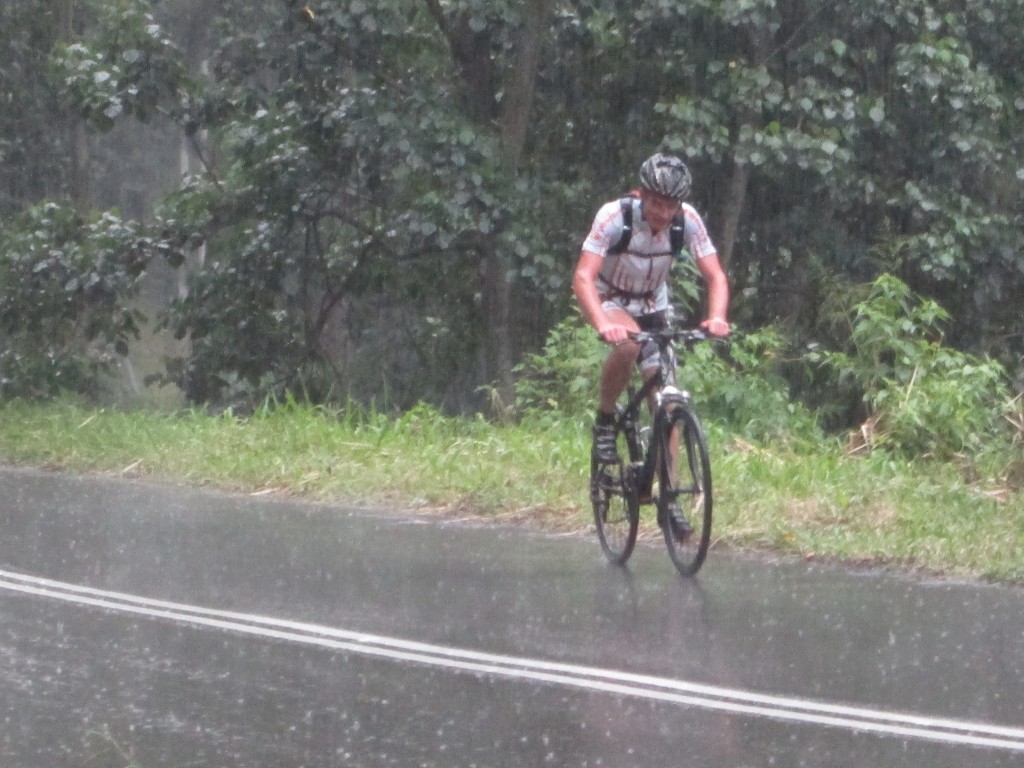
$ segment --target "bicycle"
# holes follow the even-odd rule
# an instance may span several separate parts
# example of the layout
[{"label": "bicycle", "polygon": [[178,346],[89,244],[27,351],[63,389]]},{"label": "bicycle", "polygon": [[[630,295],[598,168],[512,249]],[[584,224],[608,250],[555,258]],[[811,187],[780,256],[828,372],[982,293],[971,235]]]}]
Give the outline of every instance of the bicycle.
[{"label": "bicycle", "polygon": [[[625,565],[632,553],[637,538],[640,504],[654,504],[670,558],[681,575],[694,575],[704,563],[710,543],[713,501],[711,470],[705,434],[688,393],[676,387],[676,344],[681,343],[688,348],[711,337],[700,330],[667,328],[631,334],[631,338],[641,343],[654,340],[659,350],[659,368],[641,387],[627,387],[624,404],[617,404],[615,423],[616,439],[622,434],[627,448],[628,462],[602,463],[592,453],[590,494],[599,540],[606,555],[614,564]],[[641,426],[641,407],[650,396],[655,401],[649,426]]]}]

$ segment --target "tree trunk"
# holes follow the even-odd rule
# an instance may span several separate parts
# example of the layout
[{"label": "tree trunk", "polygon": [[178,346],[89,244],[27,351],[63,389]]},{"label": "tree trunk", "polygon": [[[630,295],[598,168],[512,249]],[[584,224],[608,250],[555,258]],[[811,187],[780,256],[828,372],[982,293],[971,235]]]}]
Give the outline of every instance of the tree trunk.
[{"label": "tree trunk", "polygon": [[514,172],[517,168],[524,150],[533,107],[537,75],[539,70],[543,48],[543,36],[551,7],[551,0],[527,0],[524,4],[524,26],[520,37],[514,69],[503,100],[503,110],[500,119],[506,165]]},{"label": "tree trunk", "polygon": [[[524,152],[530,124],[536,84],[543,48],[543,38],[552,0],[527,0],[524,4],[524,24],[518,43],[515,64],[505,92],[499,122],[502,134],[503,163],[511,177],[515,175]],[[513,397],[513,374],[514,360],[512,283],[509,278],[510,263],[507,255],[501,254],[492,248],[486,257],[484,268],[486,318],[488,326],[488,379],[495,387],[503,403],[510,404]]]},{"label": "tree trunk", "polygon": [[[470,17],[468,13],[447,14],[439,0],[425,0],[426,5],[447,40],[464,85],[468,109],[473,118],[489,126],[496,117],[502,135],[503,165],[511,177],[515,175],[525,150],[533,105],[537,74],[540,66],[546,23],[552,9],[552,0],[525,0],[523,7],[524,22],[518,42],[515,61],[498,110],[497,90],[499,86],[495,63],[491,53],[491,40],[487,30],[473,31],[469,26]],[[507,276],[511,265],[506,254],[500,254],[492,237],[484,246],[481,269],[482,291],[487,350],[484,356],[483,379],[495,387],[502,403],[507,405],[511,402],[513,386],[514,347],[512,335],[512,284]]]},{"label": "tree trunk", "polygon": [[750,174],[750,167],[748,163],[738,162],[734,158],[732,173],[729,180],[726,199],[723,208],[723,218],[721,238],[717,248],[722,266],[727,270],[731,262],[746,196]]},{"label": "tree trunk", "polygon": [[491,36],[487,30],[475,31],[470,26],[471,14],[466,11],[448,14],[439,0],[424,0],[428,9],[447,41],[462,82],[466,108],[475,121],[488,122],[494,119],[497,113],[497,76],[495,63],[491,55]]},{"label": "tree trunk", "polygon": [[[729,180],[723,209],[721,238],[718,244],[720,260],[724,268],[728,269],[732,259],[747,193],[751,169],[749,162],[737,162],[734,151],[732,172]],[[766,62],[771,55],[774,45],[771,31],[761,26],[752,26],[747,28],[750,53],[755,61],[761,63]],[[751,126],[756,129],[760,127],[760,116],[751,110],[740,110],[739,123],[736,129],[737,136],[743,133],[739,126]]]},{"label": "tree trunk", "polygon": [[[71,201],[78,211],[84,213],[91,207],[90,192],[90,149],[85,122],[78,114],[71,114],[69,118],[70,172],[69,184]],[[61,0],[60,11],[60,37],[62,42],[71,43],[75,40],[74,20],[75,0]]]},{"label": "tree trunk", "polygon": [[483,261],[483,292],[485,319],[487,326],[487,345],[485,378],[495,389],[501,404],[508,406],[512,403],[513,383],[513,359],[511,325],[511,285],[507,275],[507,260],[491,246]]}]

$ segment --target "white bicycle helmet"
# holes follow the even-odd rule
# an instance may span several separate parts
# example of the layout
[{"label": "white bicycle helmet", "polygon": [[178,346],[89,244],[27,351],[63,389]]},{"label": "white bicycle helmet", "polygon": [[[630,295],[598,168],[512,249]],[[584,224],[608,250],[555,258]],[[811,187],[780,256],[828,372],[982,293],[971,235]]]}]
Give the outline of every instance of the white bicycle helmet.
[{"label": "white bicycle helmet", "polygon": [[683,202],[689,194],[692,183],[692,177],[689,170],[683,161],[675,156],[658,153],[648,158],[640,168],[640,180],[642,188]]}]

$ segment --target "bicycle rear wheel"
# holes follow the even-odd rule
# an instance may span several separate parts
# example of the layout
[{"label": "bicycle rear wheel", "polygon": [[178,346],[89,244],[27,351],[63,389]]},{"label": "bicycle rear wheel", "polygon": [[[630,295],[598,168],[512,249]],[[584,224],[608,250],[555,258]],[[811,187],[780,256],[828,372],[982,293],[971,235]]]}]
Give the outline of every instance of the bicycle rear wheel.
[{"label": "bicycle rear wheel", "polygon": [[595,523],[601,547],[610,561],[620,565],[625,564],[632,552],[636,541],[639,521],[639,501],[633,485],[628,467],[622,463],[611,464],[599,462],[592,458],[590,493]]},{"label": "bicycle rear wheel", "polygon": [[687,408],[680,406],[672,410],[668,416],[658,463],[659,490],[657,500],[658,516],[670,557],[678,571],[686,577],[695,574],[704,562],[710,543],[713,501],[711,471],[705,435],[698,417]]}]

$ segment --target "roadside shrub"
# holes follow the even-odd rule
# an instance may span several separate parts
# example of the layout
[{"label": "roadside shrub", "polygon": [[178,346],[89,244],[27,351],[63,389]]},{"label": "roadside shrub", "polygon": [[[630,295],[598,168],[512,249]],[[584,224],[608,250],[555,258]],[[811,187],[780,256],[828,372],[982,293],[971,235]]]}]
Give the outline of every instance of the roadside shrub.
[{"label": "roadside shrub", "polygon": [[941,325],[949,320],[949,314],[936,303],[916,295],[896,277],[886,274],[877,279],[868,298],[854,307],[848,350],[839,352],[817,351],[807,357],[829,368],[839,381],[851,381],[862,390],[871,428],[868,434],[876,445],[910,456],[927,455],[943,458],[965,453],[972,454],[1007,446],[1010,438],[1009,422],[1004,418],[1012,398],[1006,370],[996,361],[982,359],[942,345]]},{"label": "roadside shrub", "polygon": [[591,412],[596,407],[600,370],[609,349],[576,311],[549,331],[543,350],[526,356],[523,362],[516,366],[515,403],[517,413],[538,416],[553,412],[562,416],[578,417]]},{"label": "roadside shrub", "polygon": [[791,397],[789,385],[780,372],[780,366],[789,344],[774,327],[769,327],[751,333],[735,332],[726,343],[699,343],[690,353],[681,355],[680,384],[691,392],[705,421],[719,421],[733,434],[750,440],[767,441],[792,438],[801,439],[819,439],[820,435],[815,416],[803,404]]},{"label": "roadside shrub", "polygon": [[71,209],[52,203],[42,203],[6,225],[0,243],[0,396],[48,397],[62,391],[92,395],[104,373],[119,355],[127,355],[129,342],[138,337],[141,315],[129,305],[153,250],[162,246],[139,232],[135,224],[108,212],[86,219]]},{"label": "roadside shrub", "polygon": [[[680,354],[679,383],[692,393],[704,420],[721,422],[732,432],[749,440],[766,440],[789,436],[817,437],[816,420],[801,404],[791,399],[786,382],[776,369],[786,343],[775,329],[765,329],[751,334],[737,334],[726,344],[699,344],[690,354]],[[530,356],[517,368],[516,406],[519,413],[533,417],[558,416],[583,417],[596,407],[599,377],[608,349],[576,313],[553,327],[541,352]]]}]

